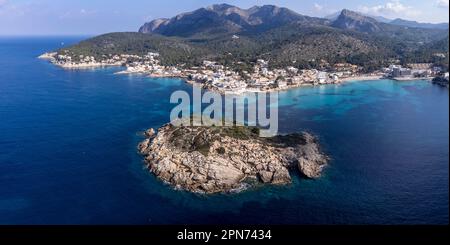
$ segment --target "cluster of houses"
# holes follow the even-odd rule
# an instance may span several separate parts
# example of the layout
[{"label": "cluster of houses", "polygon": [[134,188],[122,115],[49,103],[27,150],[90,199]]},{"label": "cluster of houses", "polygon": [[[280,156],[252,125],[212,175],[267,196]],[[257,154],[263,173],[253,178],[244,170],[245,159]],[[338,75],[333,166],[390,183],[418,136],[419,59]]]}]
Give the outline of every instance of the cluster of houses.
[{"label": "cluster of houses", "polygon": [[239,93],[247,91],[262,91],[282,89],[304,85],[314,85],[339,83],[341,79],[354,75],[358,70],[357,66],[345,63],[335,65],[333,72],[328,72],[311,69],[300,70],[294,67],[290,66],[283,69],[270,69],[268,60],[258,59],[254,65],[252,71],[244,71],[239,73],[214,61],[209,61],[205,60],[201,66],[186,68],[182,66],[165,66],[161,65],[159,60],[160,56],[158,53],[149,53],[143,56],[123,54],[119,55],[102,55],[99,60],[92,56],[86,56],[80,55],[75,59],[72,55],[52,53],[50,54],[45,54],[52,62],[63,67],[70,68],[92,67],[99,66],[125,66],[127,69],[118,73],[138,73],[147,74],[153,77],[178,77],[185,78],[189,83],[198,84],[207,89],[216,90],[220,92],[224,92]]},{"label": "cluster of houses", "polygon": [[339,75],[332,73],[322,72],[314,69],[308,70],[300,70],[294,67],[289,66],[284,69],[269,69],[268,61],[262,59],[258,59],[251,72],[245,70],[240,74],[212,61],[204,61],[202,67],[196,67],[182,71],[186,76],[190,82],[201,84],[203,87],[224,92],[238,93],[248,91],[263,91],[289,88],[304,85],[311,85],[337,83],[339,82]]},{"label": "cluster of houses", "polygon": [[194,83],[199,83],[205,88],[221,91],[233,91],[237,93],[246,91],[247,85],[240,75],[236,72],[228,69],[224,66],[211,61],[203,61],[203,65],[200,67],[193,67],[189,69],[185,69],[183,72],[189,82]]},{"label": "cluster of houses", "polygon": [[381,69],[385,73],[385,77],[400,80],[405,80],[421,78],[430,78],[434,77],[438,75],[442,72],[442,67],[435,66],[431,63],[413,63],[406,66],[408,67],[403,67],[400,65],[391,65],[386,68]]},{"label": "cluster of houses", "polygon": [[133,63],[142,65],[151,64],[156,61],[156,57],[154,53],[150,53],[142,57],[137,55],[124,54],[118,55],[108,54],[110,55],[102,55],[101,59],[97,60],[94,56],[86,55],[79,55],[76,57],[66,51],[64,54],[54,53],[46,53],[40,56],[39,58],[48,59],[54,64],[66,68],[82,68],[87,67],[110,66],[121,66],[129,63]]},{"label": "cluster of houses", "polygon": [[[338,83],[341,77],[351,76],[353,72],[343,69],[333,73],[319,71],[315,69],[305,70],[300,70],[291,66],[284,69],[269,69],[269,62],[262,59],[257,60],[251,72],[247,71],[239,73],[213,61],[204,60],[201,66],[180,69],[180,68],[169,66],[160,66],[158,59],[159,55],[156,53],[150,53],[142,59],[138,59],[133,62],[126,62],[127,70],[120,73],[143,73],[148,74],[154,77],[181,77],[187,79],[188,82],[201,85],[204,88],[214,90],[221,92],[240,93],[247,91],[262,91],[282,89],[303,85],[312,85]],[[352,70],[356,67],[350,66]]]},{"label": "cluster of houses", "polygon": [[[188,82],[201,85],[204,88],[222,92],[241,93],[247,91],[262,91],[284,89],[306,85],[312,85],[331,84],[338,83],[345,79],[353,77],[361,72],[361,68],[356,65],[345,63],[334,64],[331,68],[326,71],[322,71],[315,69],[305,69],[301,70],[291,66],[281,69],[270,69],[268,60],[258,59],[254,65],[252,71],[245,71],[237,72],[216,62],[205,60],[201,66],[186,68],[183,65],[179,66],[165,66],[161,65],[159,60],[160,56],[158,53],[149,53],[143,56],[123,54],[119,55],[102,55],[100,60],[96,60],[94,56],[87,56],[79,55],[76,59],[68,54],[48,53],[41,56],[43,58],[49,59],[56,64],[65,67],[74,68],[100,66],[126,66],[126,70],[118,73],[140,73],[147,74],[154,77],[178,77],[185,78]],[[421,63],[417,64],[408,64],[407,68],[400,65],[391,65],[387,68],[383,68],[377,75],[383,75],[384,77],[402,80],[421,78],[427,78],[437,76],[441,71],[439,67],[435,67],[430,63]]]},{"label": "cluster of houses", "polygon": [[150,74],[156,77],[171,77],[169,76],[177,77],[182,75],[180,70],[175,67],[168,67],[160,65],[159,57],[159,53],[153,53],[151,52],[146,55],[142,56],[133,57],[133,59],[128,59],[124,61],[124,63],[127,69],[124,71],[118,73],[141,73]]}]

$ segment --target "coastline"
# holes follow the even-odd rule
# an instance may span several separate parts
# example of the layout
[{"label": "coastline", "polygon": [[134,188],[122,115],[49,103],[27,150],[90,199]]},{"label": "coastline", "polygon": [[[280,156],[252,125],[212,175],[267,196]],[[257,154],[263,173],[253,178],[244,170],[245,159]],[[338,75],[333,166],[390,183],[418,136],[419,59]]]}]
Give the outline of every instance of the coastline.
[{"label": "coastline", "polygon": [[93,68],[112,67],[119,67],[123,65],[118,64],[114,64],[96,63],[89,63],[91,64],[87,64],[69,65],[57,65],[60,67],[66,69],[81,69],[79,70]]},{"label": "coastline", "polygon": [[[130,72],[125,70],[123,71],[116,72],[113,74],[120,75],[129,75],[138,74],[146,76],[152,78],[174,78],[183,80],[184,82],[193,86],[198,86],[206,90],[216,92],[223,95],[228,94],[233,94],[238,95],[248,93],[259,93],[279,91],[286,91],[297,88],[302,87],[306,87],[324,85],[330,85],[330,83],[322,84],[300,84],[292,86],[293,85],[280,88],[274,88],[265,90],[261,90],[256,88],[248,88],[243,91],[230,91],[217,89],[213,87],[205,87],[198,83],[192,80],[189,80],[187,76],[183,75],[171,75],[149,74],[145,72]],[[343,81],[336,82],[331,84],[339,84]]]},{"label": "coastline", "polygon": [[415,81],[419,80],[426,81],[430,81],[434,78],[428,78],[412,77],[406,77],[402,78],[389,78],[395,81]]},{"label": "coastline", "polygon": [[[332,159],[319,180],[303,180],[294,168],[293,183],[285,186],[263,185],[245,190],[238,194],[222,194],[204,195],[175,190],[161,181],[146,169],[143,157],[136,151],[136,145],[145,139],[140,133],[150,127],[157,128],[167,123],[168,113],[173,106],[166,103],[174,89],[192,92],[192,88],[179,79],[173,78],[152,79],[142,75],[112,75],[125,67],[101,68],[78,70],[63,69],[43,60],[37,60],[37,50],[60,47],[59,41],[70,43],[71,37],[56,40],[52,37],[44,39],[21,38],[17,43],[2,46],[4,79],[15,73],[13,79],[2,80],[4,100],[17,99],[17,103],[4,104],[2,127],[3,154],[4,164],[18,162],[4,169],[2,223],[84,223],[101,224],[126,223],[167,224],[171,222],[212,224],[216,222],[262,224],[275,223],[324,225],[329,224],[376,223],[403,224],[410,223],[448,224],[448,136],[441,134],[448,130],[448,90],[427,82],[364,81],[347,82],[339,85],[299,88],[280,93],[280,131],[287,133],[305,129],[318,137],[324,150]],[[38,155],[30,164],[24,164],[27,158]],[[385,137],[374,137],[374,133],[388,133]],[[371,130],[376,118],[383,119]],[[33,144],[30,139],[40,140]]]},{"label": "coastline", "polygon": [[[248,93],[259,93],[281,91],[286,91],[302,87],[317,86],[335,84],[341,84],[346,82],[361,81],[380,80],[385,78],[383,75],[359,74],[354,76],[339,78],[332,82],[327,82],[323,83],[319,82],[309,82],[299,83],[275,87],[266,86],[262,89],[255,87],[243,87],[235,90],[213,86],[210,84],[200,83],[188,78],[189,76],[182,71],[175,73],[171,73],[165,70],[160,73],[151,72],[144,70],[132,70],[127,69],[113,73],[117,75],[134,74],[139,74],[153,78],[172,78],[181,79],[185,82],[193,86],[199,86],[203,89],[215,92],[223,95],[230,94],[238,95]],[[41,59],[47,60],[53,64],[64,69],[84,69],[108,67],[126,67],[126,62],[117,60],[107,60],[110,62],[97,62],[94,60],[90,60],[87,62],[79,62],[77,63],[69,61],[63,62],[58,61],[57,57],[58,53],[54,52],[48,52],[37,57]],[[430,80],[433,78],[400,77],[402,78],[386,78],[396,81]]]},{"label": "coastline", "polygon": [[56,53],[45,53],[37,57],[39,59],[46,60],[53,64],[53,65],[66,69],[81,69],[92,68],[111,67],[115,66],[119,67],[124,65],[120,63],[107,63],[97,62],[85,63],[81,63],[73,64],[75,63],[68,64],[64,64],[56,62],[55,55],[56,57]]},{"label": "coastline", "polygon": [[379,75],[360,75],[356,76],[348,77],[340,79],[341,82],[361,81],[376,80],[384,79],[383,78],[383,76]]},{"label": "coastline", "polygon": [[[328,165],[329,158],[321,149],[316,136],[305,132],[274,136],[270,138],[262,138],[257,128],[242,126],[215,127],[199,126],[175,126],[171,123],[167,123],[156,130],[152,128],[144,132],[145,140],[138,145],[138,151],[143,157],[148,170],[161,180],[177,190],[183,190],[199,194],[232,193],[243,191],[249,188],[264,185],[287,185],[292,183],[291,173],[296,171],[307,179],[315,179],[320,178],[324,169]],[[189,125],[189,122],[183,125]]]}]

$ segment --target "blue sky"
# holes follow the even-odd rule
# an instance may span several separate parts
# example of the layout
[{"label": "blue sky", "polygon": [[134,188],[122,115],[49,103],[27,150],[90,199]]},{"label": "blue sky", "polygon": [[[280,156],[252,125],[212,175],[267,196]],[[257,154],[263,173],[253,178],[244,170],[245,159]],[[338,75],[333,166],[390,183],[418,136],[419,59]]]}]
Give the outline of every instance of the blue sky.
[{"label": "blue sky", "polygon": [[449,6],[449,0],[350,0],[343,1],[335,0],[281,0],[277,1],[255,0],[225,1],[205,0],[129,0],[125,1],[109,0],[0,0],[0,35],[62,35],[97,34],[118,31],[135,31],[145,22],[155,18],[166,17],[171,17],[179,13],[189,11],[217,3],[226,3],[246,8],[256,5],[272,4],[289,8],[301,14],[321,17],[345,8],[370,14],[383,16],[389,18],[401,18],[423,22],[448,22],[449,16],[448,12]]}]

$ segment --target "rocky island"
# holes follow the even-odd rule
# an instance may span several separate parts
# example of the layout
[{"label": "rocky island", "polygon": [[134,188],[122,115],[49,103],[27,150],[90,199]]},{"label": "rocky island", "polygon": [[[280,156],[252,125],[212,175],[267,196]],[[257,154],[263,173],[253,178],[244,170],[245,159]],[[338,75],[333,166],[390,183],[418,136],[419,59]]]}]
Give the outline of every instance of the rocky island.
[{"label": "rocky island", "polygon": [[262,184],[282,185],[291,183],[291,173],[297,173],[307,178],[318,178],[328,161],[328,157],[320,150],[316,137],[306,132],[267,138],[259,137],[259,129],[254,127],[234,126],[225,127],[185,126],[175,126],[167,123],[156,131],[152,129],[145,132],[146,139],[138,145],[139,152],[145,157],[145,162],[149,170],[159,178],[177,189],[206,194],[234,192]]}]

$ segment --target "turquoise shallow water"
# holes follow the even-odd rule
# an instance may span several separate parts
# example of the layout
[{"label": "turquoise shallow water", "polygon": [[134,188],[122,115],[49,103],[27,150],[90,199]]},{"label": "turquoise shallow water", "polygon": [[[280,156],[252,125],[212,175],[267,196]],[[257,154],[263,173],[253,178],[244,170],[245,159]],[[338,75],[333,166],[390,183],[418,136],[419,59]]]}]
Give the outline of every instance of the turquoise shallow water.
[{"label": "turquoise shallow water", "polygon": [[196,223],[355,224],[448,224],[449,103],[448,90],[420,81],[406,82],[380,81],[351,82],[346,84],[301,88],[280,93],[280,132],[285,133],[306,130],[318,135],[325,151],[332,159],[322,178],[315,180],[306,180],[294,175],[294,184],[281,187],[264,187],[234,195],[203,196],[177,191],[163,184],[143,169],[142,158],[136,153],[136,145],[141,139],[139,132],[150,127],[158,127],[169,120],[169,113],[173,106],[169,103],[170,93],[179,89],[191,92],[191,87],[178,79],[152,79],[140,76],[113,75],[117,68],[71,71],[58,68],[35,58],[43,52],[75,42],[81,38],[53,37],[49,38],[1,38],[0,44],[0,224],[174,224]]}]

